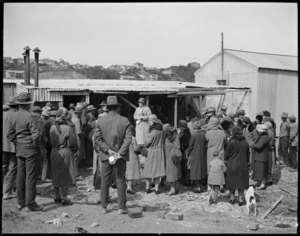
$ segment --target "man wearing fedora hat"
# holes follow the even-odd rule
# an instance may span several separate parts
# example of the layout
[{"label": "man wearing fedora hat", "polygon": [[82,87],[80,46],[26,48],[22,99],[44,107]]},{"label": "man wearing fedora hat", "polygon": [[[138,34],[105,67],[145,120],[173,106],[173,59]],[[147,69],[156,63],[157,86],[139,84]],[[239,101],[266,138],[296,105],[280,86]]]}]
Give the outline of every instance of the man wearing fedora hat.
[{"label": "man wearing fedora hat", "polygon": [[288,166],[290,166],[288,150],[289,148],[289,143],[290,129],[290,125],[287,120],[288,116],[288,113],[284,112],[283,112],[281,116],[281,118],[282,122],[280,126],[279,139],[278,151],[279,159],[280,164],[284,164],[283,163]]},{"label": "man wearing fedora hat", "polygon": [[19,94],[16,102],[19,104],[19,110],[13,115],[12,124],[10,128],[8,133],[8,137],[10,141],[16,143],[16,155],[18,159],[17,182],[17,199],[18,203],[17,208],[21,209],[26,206],[26,211],[39,211],[43,209],[43,207],[37,204],[35,200],[36,196],[36,188],[37,176],[36,169],[37,159],[39,158],[40,146],[40,136],[38,128],[38,123],[35,117],[29,112],[32,103],[31,94],[24,92]]},{"label": "man wearing fedora hat", "polygon": [[17,159],[15,151],[15,146],[7,137],[8,132],[12,124],[12,119],[14,115],[17,111],[18,105],[16,102],[16,97],[11,96],[7,105],[10,109],[8,111],[3,113],[3,138],[2,145],[3,143],[2,164],[2,173],[3,195],[3,200],[5,200],[9,199],[15,195],[12,195],[13,189],[14,184],[15,184],[17,173]]},{"label": "man wearing fedora hat", "polygon": [[222,117],[223,119],[226,115],[227,116],[226,112],[228,108],[227,106],[223,105],[221,108]]},{"label": "man wearing fedora hat", "polygon": [[[107,102],[108,114],[97,121],[94,137],[95,144],[99,151],[99,161],[101,161],[101,198],[102,212],[103,214],[107,213],[107,209],[109,192],[110,181],[114,168],[116,173],[116,180],[118,192],[118,199],[119,207],[118,214],[127,214],[126,199],[126,181],[125,177],[126,169],[126,161],[129,161],[129,146],[132,140],[132,126],[127,118],[122,116],[118,112],[121,104],[119,104],[116,96],[107,96]],[[119,154],[121,158],[118,159],[114,165],[109,164],[108,160],[110,156],[113,156]]]},{"label": "man wearing fedora hat", "polygon": [[134,120],[136,120],[136,140],[138,145],[145,145],[146,139],[148,135],[149,127],[149,123],[148,121],[151,114],[151,112],[150,108],[146,106],[146,103],[145,98],[141,97],[138,101],[139,107],[136,108],[134,115]]},{"label": "man wearing fedora hat", "polygon": [[290,131],[290,140],[289,157],[292,169],[296,170],[298,169],[297,158],[298,140],[298,124],[296,121],[296,117],[293,115],[292,114],[289,118],[290,126],[291,126]]}]

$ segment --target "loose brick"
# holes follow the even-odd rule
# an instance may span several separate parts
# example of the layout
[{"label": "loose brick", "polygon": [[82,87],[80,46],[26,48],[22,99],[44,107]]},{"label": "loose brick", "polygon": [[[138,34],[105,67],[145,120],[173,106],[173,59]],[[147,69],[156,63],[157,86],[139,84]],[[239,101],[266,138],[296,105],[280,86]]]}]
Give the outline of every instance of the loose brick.
[{"label": "loose brick", "polygon": [[249,229],[255,231],[259,229],[259,224],[257,223],[252,223],[249,225]]},{"label": "loose brick", "polygon": [[165,215],[167,214],[167,211],[159,211],[157,214],[157,218],[165,219]]},{"label": "loose brick", "polygon": [[165,215],[165,219],[172,220],[183,220],[183,215],[184,214],[171,212]]}]

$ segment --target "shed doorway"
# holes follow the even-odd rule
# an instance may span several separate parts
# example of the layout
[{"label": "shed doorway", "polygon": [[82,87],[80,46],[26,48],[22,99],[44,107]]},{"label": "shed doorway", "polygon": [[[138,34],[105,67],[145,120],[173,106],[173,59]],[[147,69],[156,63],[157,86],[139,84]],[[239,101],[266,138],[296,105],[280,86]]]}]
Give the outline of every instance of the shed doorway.
[{"label": "shed doorway", "polygon": [[80,102],[81,103],[86,101],[86,96],[84,95],[63,95],[63,106],[66,108],[68,108],[71,103],[74,103],[75,107],[78,102]]}]

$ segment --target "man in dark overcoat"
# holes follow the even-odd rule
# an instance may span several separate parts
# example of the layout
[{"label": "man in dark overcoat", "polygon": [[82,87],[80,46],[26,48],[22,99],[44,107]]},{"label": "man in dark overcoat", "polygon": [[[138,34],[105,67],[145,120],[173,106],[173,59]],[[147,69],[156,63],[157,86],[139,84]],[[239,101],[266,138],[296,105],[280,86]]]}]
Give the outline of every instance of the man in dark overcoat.
[{"label": "man in dark overcoat", "polygon": [[[101,174],[101,198],[102,212],[103,214],[107,213],[107,209],[109,192],[110,181],[114,168],[116,173],[116,180],[118,192],[118,199],[119,207],[118,214],[127,214],[126,201],[126,182],[125,178],[126,166],[126,161],[129,161],[129,146],[132,140],[132,131],[133,127],[127,118],[120,115],[119,113],[120,105],[117,100],[117,96],[107,96],[107,104],[108,114],[97,121],[94,135],[95,143],[98,147],[99,151],[99,161],[101,161],[101,165],[97,165],[102,167]],[[117,159],[116,163],[113,165],[110,164],[108,158],[117,154],[122,158]]]},{"label": "man in dark overcoat", "polygon": [[16,101],[19,105],[19,109],[13,116],[12,125],[8,133],[8,139],[16,145],[16,155],[18,159],[17,176],[17,201],[18,203],[17,208],[20,209],[26,207],[26,211],[39,211],[43,209],[43,206],[37,204],[35,200],[36,196],[36,188],[37,176],[36,169],[37,159],[40,152],[40,137],[37,120],[30,112],[31,102],[32,104],[31,95],[25,92],[19,94]]}]

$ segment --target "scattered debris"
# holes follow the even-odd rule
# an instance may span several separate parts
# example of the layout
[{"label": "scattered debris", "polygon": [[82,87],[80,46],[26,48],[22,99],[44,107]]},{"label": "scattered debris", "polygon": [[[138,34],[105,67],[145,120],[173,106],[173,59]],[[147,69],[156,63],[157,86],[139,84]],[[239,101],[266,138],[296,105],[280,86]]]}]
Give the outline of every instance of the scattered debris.
[{"label": "scattered debris", "polygon": [[280,189],[283,191],[284,191],[296,197],[297,198],[298,198],[297,194],[291,192],[281,187],[277,187]]},{"label": "scattered debris", "polygon": [[165,219],[172,220],[183,220],[183,214],[180,213],[170,212],[165,215]]},{"label": "scattered debris", "polygon": [[165,215],[167,214],[167,211],[159,211],[156,216],[158,217],[156,218],[165,219]]},{"label": "scattered debris", "polygon": [[219,223],[219,220],[217,219],[211,219],[211,222],[215,223]]},{"label": "scattered debris", "polygon": [[140,207],[136,207],[134,208],[129,208],[128,211],[128,215],[132,218],[136,218],[144,216],[142,214],[143,209]]},{"label": "scattered debris", "polygon": [[91,227],[95,227],[99,226],[99,223],[95,222],[94,221],[91,225]]},{"label": "scattered debris", "polygon": [[60,226],[64,225],[63,224],[63,223],[60,218],[56,218],[56,219],[46,221],[45,223],[48,224],[52,224]]},{"label": "scattered debris", "polygon": [[125,221],[121,221],[121,223],[125,223]]},{"label": "scattered debris", "polygon": [[268,216],[271,212],[279,203],[282,199],[283,197],[283,195],[281,195],[281,196],[277,201],[273,203],[271,207],[261,216],[261,219],[267,218],[265,217]]},{"label": "scattered debris", "polygon": [[69,217],[68,213],[64,212],[63,212],[61,216],[65,218],[69,218]]},{"label": "scattered debris", "polygon": [[81,227],[75,227],[74,231],[76,232],[76,231],[80,233],[87,234],[88,232],[88,231]]},{"label": "scattered debris", "polygon": [[276,224],[275,227],[284,228],[289,228],[292,226],[288,224],[278,223],[280,224]]},{"label": "scattered debris", "polygon": [[297,209],[295,208],[291,208],[287,207],[287,209],[291,212],[297,212]]}]

